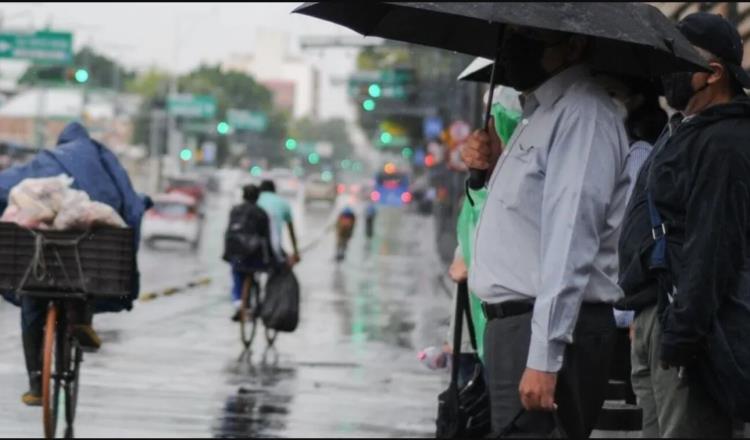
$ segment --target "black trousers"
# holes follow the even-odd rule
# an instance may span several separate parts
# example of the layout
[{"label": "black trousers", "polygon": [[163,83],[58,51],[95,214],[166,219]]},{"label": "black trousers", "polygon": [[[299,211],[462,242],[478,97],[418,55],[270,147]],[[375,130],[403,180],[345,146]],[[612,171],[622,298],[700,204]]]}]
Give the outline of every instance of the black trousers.
[{"label": "black trousers", "polygon": [[[583,304],[574,330],[573,343],[567,346],[562,369],[558,372],[555,400],[558,405],[557,415],[564,433],[570,438],[588,438],[595,425],[604,400],[616,335],[616,328],[611,304]],[[511,427],[512,421],[522,410],[518,389],[526,365],[530,342],[532,312],[488,321],[485,332],[485,359],[489,383],[493,432],[497,435],[504,431],[507,437],[537,437],[550,435],[557,427],[552,413],[539,411],[524,412]]]}]

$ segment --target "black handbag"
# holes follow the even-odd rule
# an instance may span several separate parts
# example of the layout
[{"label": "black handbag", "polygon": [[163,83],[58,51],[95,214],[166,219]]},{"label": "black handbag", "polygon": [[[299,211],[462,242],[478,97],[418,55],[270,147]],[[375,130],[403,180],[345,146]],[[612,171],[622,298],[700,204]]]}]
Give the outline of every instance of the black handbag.
[{"label": "black handbag", "polygon": [[464,314],[467,319],[471,343],[476,351],[476,339],[469,306],[468,288],[465,281],[458,284],[457,298],[455,313],[451,379],[449,387],[438,396],[438,411],[436,423],[436,438],[446,439],[459,438],[478,438],[486,436],[491,431],[490,402],[481,364],[477,363],[472,377],[466,385],[459,389],[458,384],[458,377],[462,327]]}]

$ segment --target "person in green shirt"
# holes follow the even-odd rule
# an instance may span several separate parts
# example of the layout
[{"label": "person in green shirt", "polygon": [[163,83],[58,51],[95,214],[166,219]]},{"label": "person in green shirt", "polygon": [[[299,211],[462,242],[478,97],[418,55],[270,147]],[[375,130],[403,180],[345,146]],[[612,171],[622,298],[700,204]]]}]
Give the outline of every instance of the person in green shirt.
[{"label": "person in green shirt", "polygon": [[[468,270],[470,270],[475,226],[479,220],[484,203],[487,197],[487,189],[483,188],[476,190],[471,189],[467,186],[462,208],[459,214],[457,225],[458,246],[449,273],[452,279],[457,282],[465,281],[468,277]],[[506,145],[513,133],[520,119],[521,113],[520,104],[518,100],[519,93],[511,88],[501,86],[495,90],[493,102],[491,109],[492,118],[490,124],[499,137],[502,146]],[[472,321],[477,339],[477,354],[482,361],[484,357],[484,350],[483,337],[486,324],[486,319],[481,307],[481,301],[477,296],[470,292],[469,296]],[[462,342],[462,353],[467,344]],[[464,340],[469,341],[465,336]],[[462,333],[466,335],[466,330]]]}]

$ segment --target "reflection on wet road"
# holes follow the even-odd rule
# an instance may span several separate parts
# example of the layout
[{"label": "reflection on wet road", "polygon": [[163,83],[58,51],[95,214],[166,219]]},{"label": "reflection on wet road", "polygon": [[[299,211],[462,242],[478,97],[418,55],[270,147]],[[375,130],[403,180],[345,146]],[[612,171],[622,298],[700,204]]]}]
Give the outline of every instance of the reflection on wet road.
[{"label": "reflection on wet road", "polygon": [[[345,262],[335,264],[332,232],[303,255],[303,261],[295,270],[301,284],[302,303],[299,328],[292,334],[281,334],[270,351],[259,331],[249,361],[237,361],[242,348],[237,324],[230,321],[229,270],[219,257],[230,199],[216,197],[212,204],[200,252],[192,254],[177,244],[141,251],[144,291],[195,276],[212,276],[212,284],[148,302],[138,303],[132,312],[97,316],[94,323],[105,342],[101,350],[84,358],[76,434],[85,437],[180,437],[184,436],[215,437],[420,437],[433,435],[437,395],[445,385],[446,376],[425,370],[416,359],[417,349],[441,343],[445,336],[450,306],[448,297],[437,281],[439,270],[430,220],[402,210],[383,210],[378,217],[375,237],[369,241],[364,238],[363,221],[358,224]],[[41,436],[40,410],[21,406],[20,396],[26,387],[17,310],[5,304],[0,305],[0,417],[0,436]],[[302,244],[316,238],[335,212],[326,206],[313,205],[303,211],[301,203],[295,203]]]}]

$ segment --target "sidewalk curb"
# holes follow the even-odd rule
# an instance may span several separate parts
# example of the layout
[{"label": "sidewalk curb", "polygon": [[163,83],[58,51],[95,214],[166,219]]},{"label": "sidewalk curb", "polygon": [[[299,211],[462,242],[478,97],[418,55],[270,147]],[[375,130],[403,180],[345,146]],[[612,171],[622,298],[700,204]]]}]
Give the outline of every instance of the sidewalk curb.
[{"label": "sidewalk curb", "polygon": [[178,286],[173,286],[153,291],[144,292],[139,295],[139,302],[149,302],[161,297],[165,297],[174,295],[178,293],[183,293],[188,291],[197,287],[210,285],[212,282],[212,277],[203,277],[189,282],[184,285]]}]

